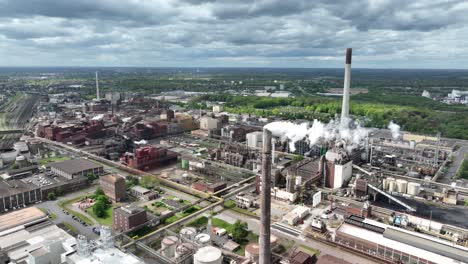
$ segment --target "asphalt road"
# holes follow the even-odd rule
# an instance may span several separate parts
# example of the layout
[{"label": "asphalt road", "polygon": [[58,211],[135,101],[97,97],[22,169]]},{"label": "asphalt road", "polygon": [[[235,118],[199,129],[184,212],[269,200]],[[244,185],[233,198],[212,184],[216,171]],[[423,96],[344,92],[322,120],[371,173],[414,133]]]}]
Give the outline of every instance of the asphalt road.
[{"label": "asphalt road", "polygon": [[[99,237],[91,231],[94,226],[84,226],[76,220],[72,219],[72,215],[68,215],[62,211],[62,208],[58,204],[60,200],[66,200],[89,193],[89,194],[93,193],[96,187],[94,186],[78,192],[71,193],[67,195],[62,197],[58,200],[42,202],[42,203],[37,205],[37,207],[47,209],[51,213],[56,214],[57,218],[52,221],[56,224],[63,223],[61,222],[66,222],[70,224],[76,228],[79,234],[85,235],[88,239],[95,239]],[[97,224],[95,227],[99,227]]]}]

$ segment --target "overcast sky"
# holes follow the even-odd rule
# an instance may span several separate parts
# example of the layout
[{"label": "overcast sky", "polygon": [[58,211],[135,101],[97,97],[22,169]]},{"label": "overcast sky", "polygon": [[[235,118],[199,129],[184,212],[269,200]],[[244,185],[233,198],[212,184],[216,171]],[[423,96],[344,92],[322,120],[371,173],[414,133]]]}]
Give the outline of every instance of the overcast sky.
[{"label": "overcast sky", "polygon": [[355,67],[380,68],[468,68],[468,0],[263,0],[259,1],[237,0],[23,0],[0,0],[0,66],[135,66],[256,67],[343,67],[345,47],[353,47],[353,63]]}]

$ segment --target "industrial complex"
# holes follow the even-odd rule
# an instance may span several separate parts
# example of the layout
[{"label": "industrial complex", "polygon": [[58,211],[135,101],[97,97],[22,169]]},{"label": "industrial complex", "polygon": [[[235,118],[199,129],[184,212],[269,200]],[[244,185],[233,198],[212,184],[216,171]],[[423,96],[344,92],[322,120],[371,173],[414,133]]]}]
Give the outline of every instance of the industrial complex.
[{"label": "industrial complex", "polygon": [[[468,181],[454,178],[468,148],[468,143],[462,140],[406,132],[392,121],[387,128],[364,127],[352,115],[351,92],[352,50],[347,48],[341,114],[329,122],[296,120],[237,114],[224,111],[222,102],[208,102],[205,109],[180,108],[181,102],[168,100],[162,95],[152,97],[100,88],[99,74],[95,72],[95,95],[92,100],[71,92],[36,94],[24,107],[34,109],[28,116],[22,111],[17,112],[21,132],[2,139],[0,191],[0,263],[58,264],[123,263],[231,264],[268,263],[300,264],[319,263],[376,263],[435,264],[468,263]],[[450,98],[459,98],[460,93],[454,93]]]}]

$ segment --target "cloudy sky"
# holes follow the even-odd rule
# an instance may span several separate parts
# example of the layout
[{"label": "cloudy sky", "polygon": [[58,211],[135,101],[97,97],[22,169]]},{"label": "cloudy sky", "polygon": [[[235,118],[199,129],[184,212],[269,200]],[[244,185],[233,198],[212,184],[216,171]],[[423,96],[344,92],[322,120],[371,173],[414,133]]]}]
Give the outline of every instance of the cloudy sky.
[{"label": "cloudy sky", "polygon": [[342,67],[345,47],[353,47],[353,61],[354,67],[382,68],[468,68],[468,0],[260,0],[256,1],[242,0],[72,0],[0,0],[0,66],[149,66],[240,67]]}]

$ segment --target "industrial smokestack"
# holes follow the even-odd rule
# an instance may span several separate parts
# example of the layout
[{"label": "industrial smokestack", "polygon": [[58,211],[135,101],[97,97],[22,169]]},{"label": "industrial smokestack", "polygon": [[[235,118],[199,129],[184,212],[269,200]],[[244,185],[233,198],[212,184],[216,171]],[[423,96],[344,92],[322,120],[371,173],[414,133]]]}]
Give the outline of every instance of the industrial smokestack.
[{"label": "industrial smokestack", "polygon": [[276,140],[273,138],[271,142],[272,146],[272,164],[275,164],[275,146]]},{"label": "industrial smokestack", "polygon": [[342,105],[341,120],[341,124],[343,125],[347,125],[349,116],[349,108],[350,92],[351,70],[351,66],[352,50],[351,48],[347,48],[346,53],[346,63],[345,68],[344,85],[343,94]]},{"label": "industrial smokestack", "polygon": [[97,71],[95,72],[96,78],[95,76],[96,82],[96,96],[97,100],[100,100],[100,95],[99,86],[98,73]]},{"label": "industrial smokestack", "polygon": [[259,242],[260,250],[259,260],[259,264],[269,264],[271,261],[271,252],[270,237],[271,233],[270,229],[271,219],[271,167],[272,143],[271,145],[272,137],[272,132],[267,129],[263,129],[262,163],[261,193],[261,222]]}]

